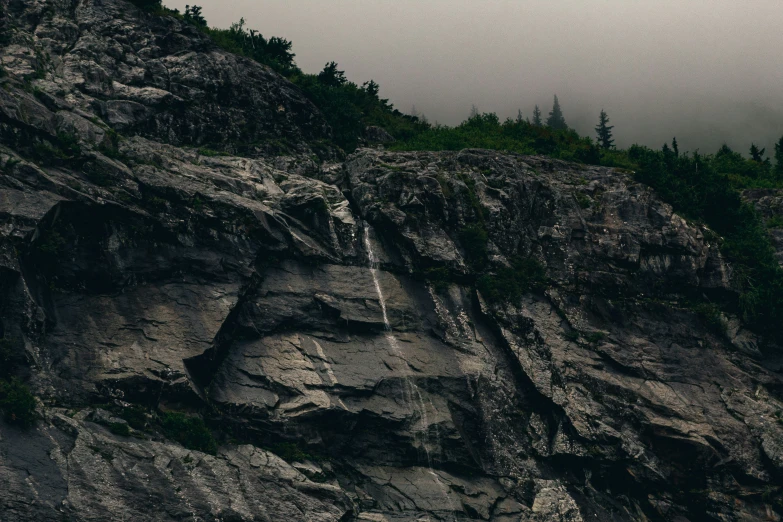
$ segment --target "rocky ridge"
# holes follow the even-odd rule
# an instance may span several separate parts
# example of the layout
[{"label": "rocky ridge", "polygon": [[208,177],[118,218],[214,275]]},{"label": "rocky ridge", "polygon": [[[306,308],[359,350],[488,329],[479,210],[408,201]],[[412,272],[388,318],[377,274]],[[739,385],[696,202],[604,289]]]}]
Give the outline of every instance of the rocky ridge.
[{"label": "rocky ridge", "polygon": [[[295,521],[364,520],[620,521],[779,520],[783,450],[781,374],[764,356],[763,342],[732,316],[711,321],[693,304],[732,293],[731,270],[710,230],[687,223],[628,172],[497,152],[397,153],[363,148],[340,162],[321,114],[294,86],[262,65],[222,52],[190,25],[142,13],[123,0],[3,0],[2,89],[0,93],[0,331],[24,363],[19,371],[40,399],[41,420],[28,431],[4,422],[0,430],[0,520],[11,520],[190,519]],[[547,282],[509,303],[475,291],[477,278],[513,265],[518,258],[543,266]],[[182,411],[203,416],[220,442],[215,456],[185,448],[154,427],[155,411]],[[145,409],[150,429],[114,429],[134,407]],[[465,229],[486,231],[486,260],[478,266]]]}]

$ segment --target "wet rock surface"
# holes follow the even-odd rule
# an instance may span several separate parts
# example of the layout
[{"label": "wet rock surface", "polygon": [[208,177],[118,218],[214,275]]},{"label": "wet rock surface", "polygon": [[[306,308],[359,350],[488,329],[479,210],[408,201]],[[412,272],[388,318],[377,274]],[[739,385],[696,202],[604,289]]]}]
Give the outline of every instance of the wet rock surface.
[{"label": "wet rock surface", "polygon": [[[26,363],[20,372],[40,399],[41,420],[30,431],[0,423],[0,503],[1,520],[170,520],[365,521],[464,520],[518,521],[779,520],[783,447],[781,375],[767,359],[764,342],[730,316],[715,326],[693,304],[732,293],[731,272],[711,231],[688,223],[625,171],[494,152],[395,153],[363,148],[340,163],[315,161],[313,144],[330,136],[322,116],[294,87],[264,67],[219,51],[191,26],[141,13],[121,0],[62,2],[3,2],[12,36],[0,55],[6,74],[0,94],[0,318],[3,336]],[[121,413],[135,408],[201,414],[219,442],[215,456],[186,449],[155,428],[127,428]],[[545,282],[509,302],[477,292],[477,280],[514,264],[520,258],[544,267]],[[465,232],[479,227],[487,234],[481,264]]]}]

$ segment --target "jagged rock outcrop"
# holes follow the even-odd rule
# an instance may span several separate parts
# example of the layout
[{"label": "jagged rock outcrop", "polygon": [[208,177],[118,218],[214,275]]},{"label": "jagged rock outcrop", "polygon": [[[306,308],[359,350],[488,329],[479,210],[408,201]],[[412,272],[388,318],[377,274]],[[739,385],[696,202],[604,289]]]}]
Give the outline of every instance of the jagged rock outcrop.
[{"label": "jagged rock outcrop", "polygon": [[[263,66],[223,53],[188,24],[143,14],[122,0],[11,2],[3,2],[12,37],[0,54],[6,75],[0,95],[0,333],[24,363],[18,371],[40,399],[41,420],[30,430],[0,423],[0,504],[1,520],[195,519],[294,521],[365,520],[618,521],[779,520],[783,447],[781,376],[763,362],[764,343],[732,316],[708,322],[693,304],[732,292],[730,268],[709,231],[688,223],[627,172],[496,152],[397,153],[363,148],[340,163],[315,161],[312,148],[334,161],[322,115],[290,84]],[[477,278],[509,266],[519,257],[543,266],[546,282],[513,301],[494,300],[475,290]],[[201,414],[219,441],[216,456],[183,448],[154,423],[157,410]],[[464,231],[474,226],[486,231],[486,259],[477,264]],[[146,411],[147,429],[127,428],[121,412]],[[238,156],[190,147],[209,146]]]}]

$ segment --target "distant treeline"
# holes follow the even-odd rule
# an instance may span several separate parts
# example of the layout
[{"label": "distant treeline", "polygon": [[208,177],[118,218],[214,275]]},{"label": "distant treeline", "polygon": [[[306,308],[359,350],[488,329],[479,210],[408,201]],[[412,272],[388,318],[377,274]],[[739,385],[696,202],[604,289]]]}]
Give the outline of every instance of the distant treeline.
[{"label": "distant treeline", "polygon": [[[747,188],[783,188],[783,136],[774,147],[775,164],[768,158],[764,149],[752,145],[748,158],[724,145],[715,154],[681,153],[676,139],[658,149],[635,145],[623,150],[615,147],[612,127],[604,110],[598,116],[595,139],[581,136],[568,127],[557,95],[546,120],[537,105],[530,120],[519,113],[517,118],[503,121],[494,113],[480,113],[474,108],[467,120],[455,127],[429,124],[424,117],[403,114],[379,95],[379,85],[371,80],[360,86],[348,80],[335,62],[329,62],[319,74],[305,74],[296,65],[291,41],[275,37],[267,39],[257,32],[246,28],[244,19],[226,29],[209,28],[200,7],[188,7],[184,13],[164,8],[159,0],[132,0],[136,5],[152,12],[174,16],[198,27],[224,49],[268,65],[295,83],[321,110],[334,131],[334,143],[349,153],[361,143],[366,126],[383,126],[397,141],[388,146],[394,150],[459,150],[467,148],[480,148],[541,155],[588,164],[622,168],[632,171],[637,180],[649,185],[679,213],[692,221],[705,224],[718,234],[722,251],[732,263],[734,283],[740,299],[714,303],[724,310],[738,314],[757,331],[781,337],[779,325],[783,323],[783,272],[776,261],[766,228],[753,208],[741,200],[740,191]],[[768,226],[783,226],[783,219],[769,221]]]}]

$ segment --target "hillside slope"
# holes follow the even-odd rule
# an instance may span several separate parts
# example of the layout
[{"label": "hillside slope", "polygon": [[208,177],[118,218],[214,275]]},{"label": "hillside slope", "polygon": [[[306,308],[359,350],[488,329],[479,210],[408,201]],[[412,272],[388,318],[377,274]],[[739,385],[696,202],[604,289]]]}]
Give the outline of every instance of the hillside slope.
[{"label": "hillside slope", "polygon": [[763,364],[758,339],[736,319],[719,315],[707,303],[732,291],[730,271],[712,232],[680,218],[647,187],[622,170],[481,150],[433,153],[361,149],[341,163],[327,144],[331,133],[318,109],[286,80],[260,64],[222,52],[192,26],[141,12],[123,0],[1,0],[5,12],[0,99],[0,317],[6,381],[18,376],[38,397],[38,422],[25,429],[7,411],[0,432],[0,516],[4,520],[192,520],[337,521],[362,520],[621,521],[780,520],[783,465],[783,378],[773,365]]}]

